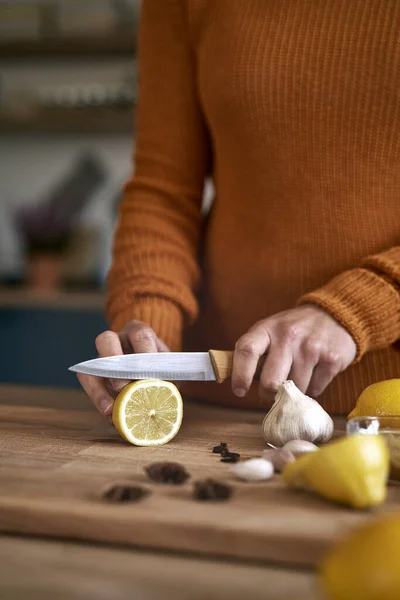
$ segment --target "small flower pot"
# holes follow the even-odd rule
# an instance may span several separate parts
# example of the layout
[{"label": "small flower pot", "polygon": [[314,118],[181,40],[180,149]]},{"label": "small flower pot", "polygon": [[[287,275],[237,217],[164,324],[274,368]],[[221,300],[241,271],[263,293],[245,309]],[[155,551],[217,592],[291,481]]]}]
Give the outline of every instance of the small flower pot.
[{"label": "small flower pot", "polygon": [[41,293],[55,293],[61,290],[62,282],[62,259],[57,255],[53,255],[49,253],[33,253],[28,258],[26,273],[26,279],[28,287],[33,291]]}]

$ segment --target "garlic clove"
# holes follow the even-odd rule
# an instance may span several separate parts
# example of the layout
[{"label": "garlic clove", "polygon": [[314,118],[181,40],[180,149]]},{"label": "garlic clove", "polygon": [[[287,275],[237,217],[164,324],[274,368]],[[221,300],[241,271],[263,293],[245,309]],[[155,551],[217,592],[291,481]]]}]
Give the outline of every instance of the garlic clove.
[{"label": "garlic clove", "polygon": [[301,456],[306,453],[313,452],[319,450],[318,446],[317,446],[311,442],[304,440],[291,440],[284,445],[282,449],[291,452],[296,458]]},{"label": "garlic clove", "polygon": [[272,448],[264,451],[263,456],[264,460],[268,460],[273,464],[275,471],[279,472],[283,471],[284,467],[288,464],[296,460],[295,455],[291,451],[284,448],[278,448],[272,449]]},{"label": "garlic clove", "polygon": [[230,471],[239,479],[247,481],[261,481],[269,479],[274,475],[274,467],[271,462],[262,458],[255,458],[240,462],[231,467]]},{"label": "garlic clove", "polygon": [[262,427],[265,439],[270,444],[280,447],[292,440],[305,440],[311,442],[325,442],[331,438],[334,428],[333,420],[318,402],[302,393],[291,380],[281,384],[276,395],[274,404],[264,419]]}]

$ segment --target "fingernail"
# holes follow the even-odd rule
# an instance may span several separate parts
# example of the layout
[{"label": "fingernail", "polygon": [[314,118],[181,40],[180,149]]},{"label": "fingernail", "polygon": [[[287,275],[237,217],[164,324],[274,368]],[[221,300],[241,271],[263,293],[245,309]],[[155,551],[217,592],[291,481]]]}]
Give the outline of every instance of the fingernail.
[{"label": "fingernail", "polygon": [[235,388],[234,390],[234,394],[239,397],[244,397],[246,394],[246,390],[242,388]]},{"label": "fingernail", "polygon": [[107,415],[111,413],[112,406],[112,402],[110,402],[110,400],[106,398],[105,398],[100,401],[99,406],[100,412],[105,415]]}]

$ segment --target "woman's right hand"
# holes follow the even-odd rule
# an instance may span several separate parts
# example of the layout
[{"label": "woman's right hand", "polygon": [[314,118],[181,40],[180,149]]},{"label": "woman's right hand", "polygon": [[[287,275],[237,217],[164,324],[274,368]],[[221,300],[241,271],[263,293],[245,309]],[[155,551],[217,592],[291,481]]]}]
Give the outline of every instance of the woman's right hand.
[{"label": "woman's right hand", "polygon": [[[95,344],[100,357],[105,357],[124,354],[136,353],[159,352],[169,352],[169,349],[162,340],[160,340],[150,326],[140,321],[135,320],[127,323],[123,330],[118,333],[110,331],[106,331],[100,334],[96,339]],[[129,383],[127,380],[102,378],[83,374],[77,374],[78,380],[98,411],[104,416],[109,417],[112,413],[112,409],[115,398],[121,389]]]}]

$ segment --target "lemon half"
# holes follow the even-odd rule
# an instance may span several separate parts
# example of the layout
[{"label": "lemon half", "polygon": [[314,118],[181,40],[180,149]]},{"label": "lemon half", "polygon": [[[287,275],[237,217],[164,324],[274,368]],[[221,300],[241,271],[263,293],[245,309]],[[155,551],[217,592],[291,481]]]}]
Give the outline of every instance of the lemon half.
[{"label": "lemon half", "polygon": [[139,446],[153,446],[165,444],[175,437],[181,426],[183,414],[183,404],[181,396],[176,386],[170,382],[158,380],[144,380],[128,384],[118,395],[113,406],[112,421],[121,437],[132,444]]},{"label": "lemon half", "polygon": [[307,454],[288,464],[283,471],[283,478],[291,487],[309,488],[324,497],[332,501],[345,504],[357,509],[362,509],[378,505],[385,501],[387,493],[386,482],[389,470],[389,452],[386,444],[381,436],[373,435],[357,434],[328,443],[316,452]]}]

